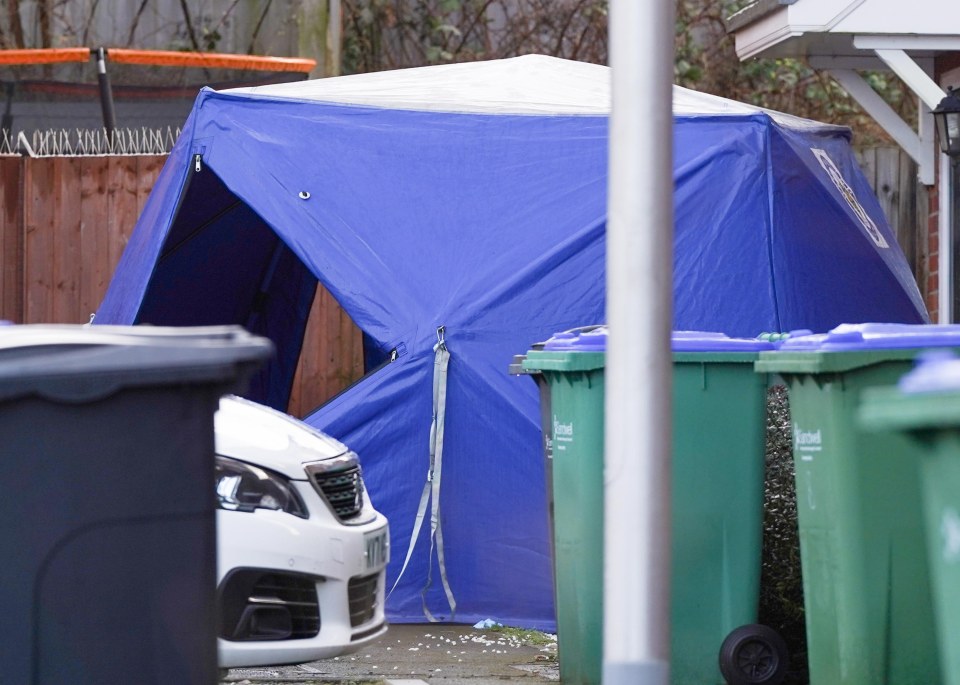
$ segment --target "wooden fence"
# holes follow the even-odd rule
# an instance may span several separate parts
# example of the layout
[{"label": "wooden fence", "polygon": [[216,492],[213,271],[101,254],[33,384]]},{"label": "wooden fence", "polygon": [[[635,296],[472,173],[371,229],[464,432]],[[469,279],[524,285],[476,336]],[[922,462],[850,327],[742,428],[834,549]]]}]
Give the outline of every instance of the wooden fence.
[{"label": "wooden fence", "polygon": [[[166,156],[12,157],[0,157],[0,318],[19,323],[86,323],[99,304],[136,221],[165,160]],[[319,287],[310,318],[288,411],[300,417],[340,391],[362,374],[362,344],[360,332],[325,289]]]},{"label": "wooden fence", "polygon": [[9,157],[0,160],[2,178],[3,254],[2,317],[24,323],[85,323],[98,305],[133,227],[165,158],[152,157],[53,157],[36,159]]},{"label": "wooden fence", "polygon": [[926,281],[925,275],[927,254],[926,232],[928,207],[926,187],[917,181],[917,165],[900,147],[873,147],[856,150],[857,161],[878,198],[888,221],[922,291]]}]

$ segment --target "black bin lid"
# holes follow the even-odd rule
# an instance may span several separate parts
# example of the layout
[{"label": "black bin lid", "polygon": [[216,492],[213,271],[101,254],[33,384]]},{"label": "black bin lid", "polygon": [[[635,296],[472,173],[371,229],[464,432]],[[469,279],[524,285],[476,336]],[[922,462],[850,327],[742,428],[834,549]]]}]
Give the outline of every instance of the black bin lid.
[{"label": "black bin lid", "polygon": [[239,380],[269,358],[273,352],[273,345],[268,339],[250,334],[238,326],[175,327],[59,325],[0,326],[0,401],[33,395],[64,402],[86,402],[109,396],[125,388],[177,384],[230,383]]}]

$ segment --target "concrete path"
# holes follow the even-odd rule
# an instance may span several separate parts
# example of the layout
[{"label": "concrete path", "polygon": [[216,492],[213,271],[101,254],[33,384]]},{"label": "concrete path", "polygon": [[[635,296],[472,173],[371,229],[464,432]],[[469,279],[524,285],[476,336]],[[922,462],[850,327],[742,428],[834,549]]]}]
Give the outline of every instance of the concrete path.
[{"label": "concrete path", "polygon": [[517,639],[512,631],[502,632],[475,629],[471,626],[442,624],[392,624],[384,637],[351,655],[301,665],[266,668],[231,669],[221,682],[232,685],[261,685],[339,683],[377,683],[385,685],[476,685],[503,685],[503,681],[522,681],[531,685],[559,680],[555,641],[543,645]]}]

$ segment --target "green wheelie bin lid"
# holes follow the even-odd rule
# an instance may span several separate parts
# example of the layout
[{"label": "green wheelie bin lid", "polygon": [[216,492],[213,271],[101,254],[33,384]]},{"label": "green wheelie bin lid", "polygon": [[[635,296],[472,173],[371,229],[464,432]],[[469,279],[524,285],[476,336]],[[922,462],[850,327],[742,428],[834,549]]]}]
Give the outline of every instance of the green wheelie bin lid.
[{"label": "green wheelie bin lid", "polygon": [[863,324],[843,324],[824,334],[811,334],[806,331],[797,332],[778,343],[776,351],[761,353],[755,367],[758,372],[816,374],[835,372],[841,373],[875,364],[901,359],[906,360],[915,358],[920,351],[931,348],[960,346],[960,325],[928,325],[867,323]]},{"label": "green wheelie bin lid", "polygon": [[871,388],[865,389],[859,412],[860,423],[870,429],[887,431],[898,430],[917,432],[960,429],[960,360],[950,350],[934,350],[918,354],[916,367],[901,377],[896,386]]}]

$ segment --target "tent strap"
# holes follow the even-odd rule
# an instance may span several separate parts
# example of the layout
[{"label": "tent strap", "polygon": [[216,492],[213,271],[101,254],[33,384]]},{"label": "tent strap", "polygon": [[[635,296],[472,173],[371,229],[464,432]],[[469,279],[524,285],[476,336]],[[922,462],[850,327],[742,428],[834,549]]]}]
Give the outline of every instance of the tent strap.
[{"label": "tent strap", "polygon": [[433,409],[430,433],[430,466],[422,493],[408,548],[402,568],[390,592],[395,590],[408,566],[425,518],[428,502],[431,506],[430,522],[431,526],[427,580],[421,592],[423,612],[429,622],[439,621],[428,609],[426,595],[432,583],[432,563],[433,553],[436,548],[441,581],[451,614],[450,621],[455,617],[456,603],[446,572],[442,528],[439,509],[445,417],[447,379],[450,354],[445,344],[444,326],[437,328],[438,341],[434,348]]}]

